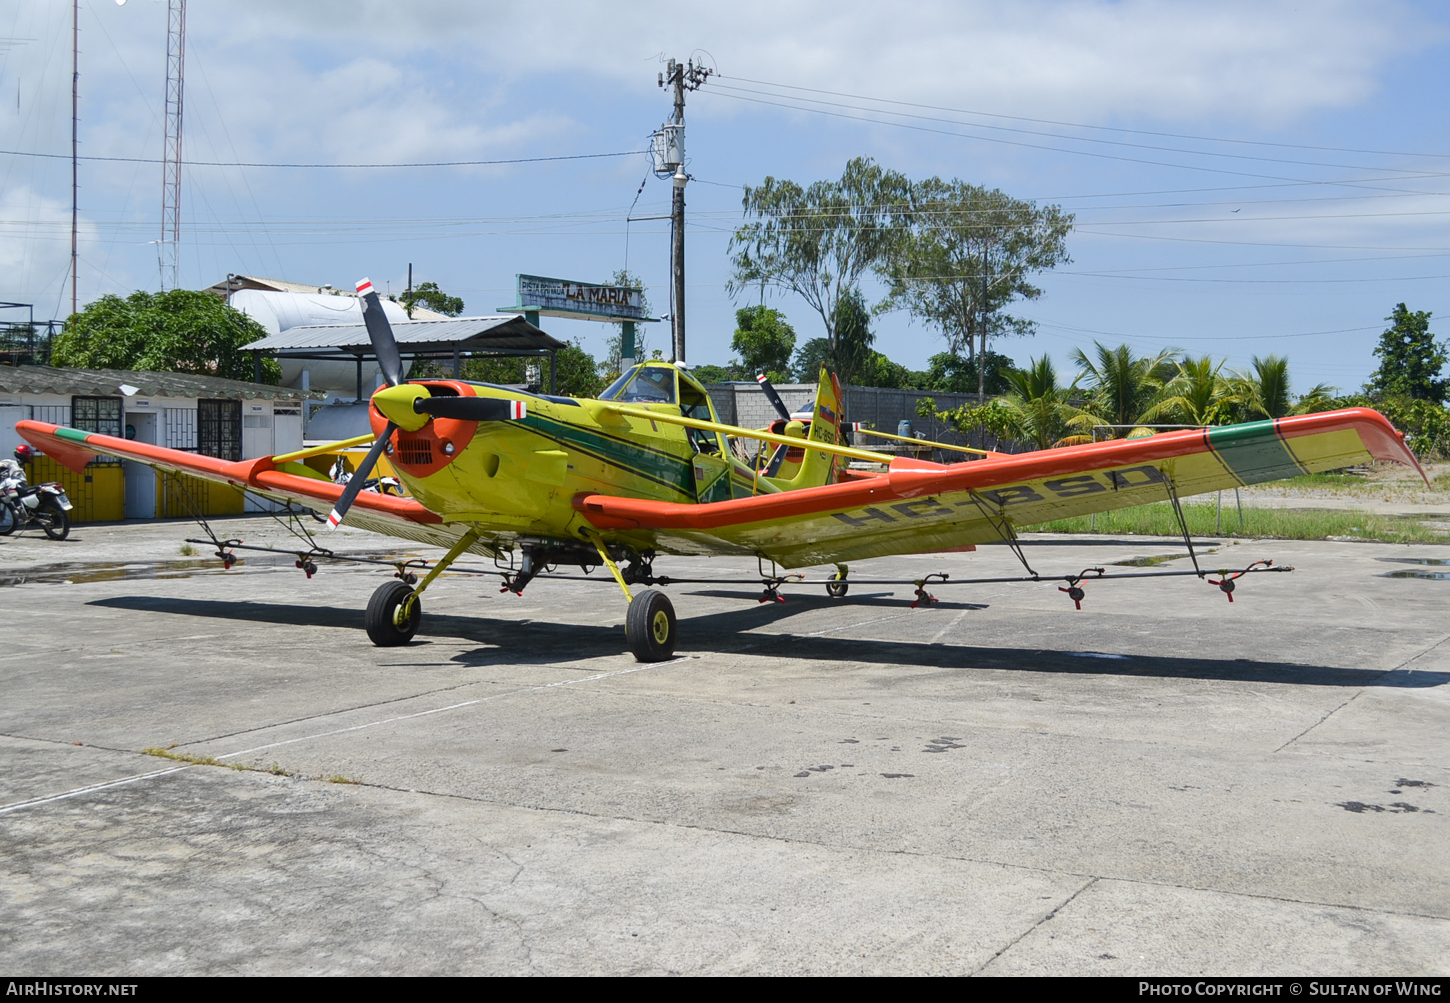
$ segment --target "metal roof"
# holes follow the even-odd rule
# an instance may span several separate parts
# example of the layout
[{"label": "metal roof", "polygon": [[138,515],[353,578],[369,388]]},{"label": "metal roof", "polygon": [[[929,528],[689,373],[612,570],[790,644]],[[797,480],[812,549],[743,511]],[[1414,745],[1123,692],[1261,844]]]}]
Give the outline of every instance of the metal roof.
[{"label": "metal roof", "polygon": [[[455,350],[463,354],[479,352],[533,354],[563,349],[567,344],[547,334],[523,318],[515,316],[485,317],[392,322],[394,335],[404,355],[451,355]],[[244,350],[261,352],[268,355],[313,358],[370,358],[374,353],[364,324],[299,325],[243,346]]]},{"label": "metal roof", "polygon": [[323,398],[321,393],[192,374],[148,371],[95,370],[24,365],[20,366],[0,366],[0,392],[114,397],[123,395],[122,385],[136,388],[136,394],[152,397],[224,399],[268,399],[278,401],[297,401]]}]

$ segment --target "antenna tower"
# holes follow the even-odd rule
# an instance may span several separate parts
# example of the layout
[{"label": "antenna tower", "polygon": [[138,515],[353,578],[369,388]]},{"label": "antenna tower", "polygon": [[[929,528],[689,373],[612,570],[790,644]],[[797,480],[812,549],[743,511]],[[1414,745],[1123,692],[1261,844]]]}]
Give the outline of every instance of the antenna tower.
[{"label": "antenna tower", "polygon": [[176,288],[178,284],[181,219],[181,199],[185,28],[186,0],[168,0],[167,72],[165,102],[165,127],[163,171],[162,231],[159,246],[160,283],[163,291]]}]

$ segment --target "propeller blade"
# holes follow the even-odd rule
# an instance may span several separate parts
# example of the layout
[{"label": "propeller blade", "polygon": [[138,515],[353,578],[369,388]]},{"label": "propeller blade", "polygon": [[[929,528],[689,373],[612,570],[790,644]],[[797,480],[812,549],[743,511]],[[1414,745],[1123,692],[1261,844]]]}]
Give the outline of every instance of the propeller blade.
[{"label": "propeller blade", "polygon": [[757,376],[757,381],[761,386],[767,398],[781,419],[791,421],[791,414],[768,378],[766,374],[762,373]]},{"label": "propeller blade", "polygon": [[527,413],[527,404],[523,401],[487,397],[431,396],[414,399],[413,408],[418,413],[443,418],[474,421],[502,421],[523,419]]},{"label": "propeller blade", "polygon": [[330,513],[327,520],[330,528],[336,528],[345,516],[364,486],[386,445],[398,427],[390,421],[380,436],[346,485],[344,491]]},{"label": "propeller blade", "polygon": [[365,278],[357,282],[357,291],[363,302],[363,319],[377,360],[388,385],[397,386],[403,382],[403,371],[401,358],[395,337],[379,299],[369,279]]}]

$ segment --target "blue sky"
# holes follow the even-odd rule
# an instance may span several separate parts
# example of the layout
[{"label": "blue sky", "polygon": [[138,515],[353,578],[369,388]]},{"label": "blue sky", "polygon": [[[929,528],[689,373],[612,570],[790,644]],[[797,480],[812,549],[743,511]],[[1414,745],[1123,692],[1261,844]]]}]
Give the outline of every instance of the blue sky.
[{"label": "blue sky", "polygon": [[[1181,2],[853,3],[531,3],[215,0],[189,8],[181,285],[203,287],[234,271],[344,286],[365,275],[396,293],[413,272],[464,298],[471,315],[511,302],[517,271],[599,281],[626,264],[645,279],[658,313],[668,308],[668,232],[663,223],[624,223],[648,167],[643,155],[448,168],[214,167],[200,162],[339,165],[560,157],[640,151],[669,108],[655,82],[663,56],[697,57],[719,71],[689,102],[688,315],[691,362],[726,362],[734,324],[726,244],[740,217],[740,187],[773,175],[803,182],[839,175],[848,158],[865,155],[912,177],[958,177],[1076,213],[1071,263],[1039,279],[1045,296],[1015,311],[1040,323],[1037,335],[996,346],[1020,361],[1047,352],[1065,373],[1073,347],[1126,341],[1145,353],[1168,345],[1246,366],[1253,355],[1288,354],[1298,390],[1320,382],[1355,390],[1372,372],[1378,331],[1396,302],[1450,317],[1450,144],[1444,68],[1450,21],[1441,5],[1386,2]],[[0,243],[0,299],[32,302],[43,319],[68,308],[70,162],[20,154],[69,154],[70,5],[60,0],[0,0],[0,151]],[[160,159],[167,5],[157,0],[81,0],[81,136],[86,156]],[[159,286],[160,163],[82,162],[80,299]],[[915,368],[943,346],[939,335],[901,313],[879,317],[877,348]],[[548,329],[602,354],[605,326],[551,320]],[[819,334],[819,321],[800,300],[773,296],[804,338]],[[664,212],[669,186],[649,177],[634,214]],[[652,326],[653,345],[667,344],[665,325]]]}]

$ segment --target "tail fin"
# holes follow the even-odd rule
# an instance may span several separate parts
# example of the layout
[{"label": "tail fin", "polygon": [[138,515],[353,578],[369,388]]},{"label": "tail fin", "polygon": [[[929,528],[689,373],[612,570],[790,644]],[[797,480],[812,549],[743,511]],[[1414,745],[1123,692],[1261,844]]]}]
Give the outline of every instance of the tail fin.
[{"label": "tail fin", "polygon": [[[837,378],[823,366],[819,374],[818,391],[806,440],[836,444],[841,443],[841,425],[843,417],[843,396]],[[798,461],[799,465],[794,474],[776,481],[781,487],[788,490],[826,485],[835,482],[838,454],[806,448],[799,451],[804,454]],[[789,471],[795,457],[791,456],[786,459],[786,471]],[[789,452],[797,453],[793,446]]]}]

